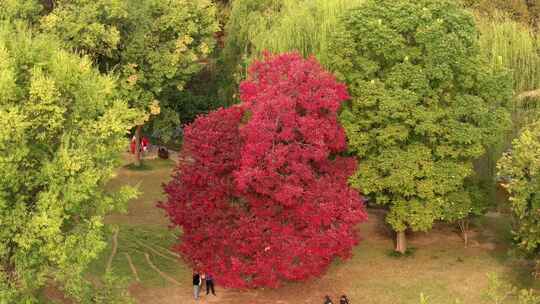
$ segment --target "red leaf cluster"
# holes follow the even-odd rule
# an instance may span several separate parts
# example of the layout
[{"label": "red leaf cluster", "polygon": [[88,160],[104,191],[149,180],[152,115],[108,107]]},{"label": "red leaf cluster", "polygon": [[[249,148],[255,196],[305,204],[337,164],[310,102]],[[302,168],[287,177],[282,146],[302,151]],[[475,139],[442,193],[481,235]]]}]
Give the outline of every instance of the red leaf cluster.
[{"label": "red leaf cluster", "polygon": [[367,218],[359,193],[348,186],[347,180],[356,168],[356,160],[342,155],[346,148],[345,134],[337,119],[337,112],[342,102],[348,98],[345,85],[339,83],[313,59],[306,60],[296,53],[272,56],[267,54],[264,60],[253,64],[250,69],[249,78],[240,85],[242,103],[238,106],[218,110],[198,119],[185,130],[183,154],[191,159],[178,166],[171,181],[165,188],[169,200],[160,204],[167,212],[174,226],[179,226],[184,231],[176,248],[193,267],[213,273],[221,285],[240,288],[265,286],[276,287],[281,281],[305,279],[322,274],[335,257],[347,258],[358,241],[355,225]]}]

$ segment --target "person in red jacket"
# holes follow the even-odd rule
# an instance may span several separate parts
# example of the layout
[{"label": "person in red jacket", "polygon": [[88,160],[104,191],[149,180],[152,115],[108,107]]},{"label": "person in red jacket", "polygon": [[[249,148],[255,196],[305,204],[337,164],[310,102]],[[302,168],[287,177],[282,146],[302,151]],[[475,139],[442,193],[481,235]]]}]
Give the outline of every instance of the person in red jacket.
[{"label": "person in red jacket", "polygon": [[147,151],[149,147],[149,141],[147,137],[143,136],[141,142],[142,152],[147,152]]},{"label": "person in red jacket", "polygon": [[137,137],[133,136],[131,141],[130,144],[130,150],[132,154],[135,154],[136,144],[136,138]]}]

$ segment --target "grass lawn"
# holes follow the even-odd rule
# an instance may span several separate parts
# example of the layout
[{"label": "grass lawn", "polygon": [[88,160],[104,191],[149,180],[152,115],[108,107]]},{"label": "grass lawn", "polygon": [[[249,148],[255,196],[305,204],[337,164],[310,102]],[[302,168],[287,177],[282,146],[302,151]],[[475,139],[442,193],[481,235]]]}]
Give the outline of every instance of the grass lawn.
[{"label": "grass lawn", "polygon": [[[355,249],[352,259],[345,261],[336,261],[323,277],[300,283],[290,283],[276,290],[264,289],[248,291],[222,290],[217,283],[217,297],[204,297],[199,303],[247,304],[258,303],[271,304],[322,303],[323,296],[328,293],[335,300],[343,293],[348,295],[352,303],[373,304],[398,304],[419,303],[419,296],[421,292],[430,297],[431,304],[454,304],[457,297],[462,303],[475,304],[487,303],[484,295],[487,285],[487,273],[493,272],[501,274],[505,279],[522,288],[536,288],[540,287],[530,276],[530,265],[510,258],[508,254],[510,236],[508,219],[496,213],[476,221],[473,226],[471,245],[467,249],[453,228],[442,224],[438,225],[429,233],[416,233],[409,235],[409,245],[415,248],[413,256],[396,258],[390,255],[393,244],[390,232],[384,223],[383,211],[371,210],[369,222],[359,225],[359,230],[363,240]],[[117,251],[111,266],[117,273],[130,278],[133,282],[129,290],[139,303],[194,303],[191,296],[191,270],[168,251],[174,243],[178,232],[167,228],[168,223],[162,211],[154,206],[163,197],[161,184],[168,180],[173,166],[171,161],[154,160],[147,161],[145,170],[135,170],[127,166],[120,168],[116,177],[110,184],[111,189],[125,184],[138,185],[142,195],[130,203],[128,213],[111,215],[105,220],[110,227],[119,227]],[[101,275],[105,269],[112,250],[112,231],[109,246],[90,268],[89,273],[93,275]],[[166,279],[150,266],[145,254],[149,256],[150,260],[160,271],[173,280]],[[127,254],[131,259],[140,280],[136,280],[128,261]]]},{"label": "grass lawn", "polygon": [[[168,228],[168,223],[162,211],[156,207],[156,202],[163,198],[162,189],[162,184],[168,180],[175,161],[156,159],[144,161],[142,168],[137,168],[128,163],[118,170],[117,175],[109,184],[110,189],[116,189],[125,184],[129,184],[138,188],[141,193],[138,198],[129,202],[128,212],[124,214],[112,214],[106,220],[109,230],[109,244],[100,257],[90,266],[89,273],[96,276],[102,275],[106,268],[113,249],[113,240],[114,230],[118,228],[116,253],[112,261],[111,266],[115,273],[125,277],[131,278],[133,282],[145,287],[165,287],[173,283],[157,273],[147,261],[146,254],[148,254],[152,264],[172,278],[176,278],[191,274],[191,270],[178,262],[178,258],[169,250],[179,232]],[[136,277],[128,260],[130,259],[137,275]]]}]

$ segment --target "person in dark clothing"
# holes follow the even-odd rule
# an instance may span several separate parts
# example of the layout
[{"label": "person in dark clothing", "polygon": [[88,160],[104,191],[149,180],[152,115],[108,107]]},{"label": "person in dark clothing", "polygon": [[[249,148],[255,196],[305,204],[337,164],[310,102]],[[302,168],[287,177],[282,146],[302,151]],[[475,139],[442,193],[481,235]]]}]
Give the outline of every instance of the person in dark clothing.
[{"label": "person in dark clothing", "polygon": [[326,294],[324,304],[333,304],[333,303],[329,296],[327,295]]},{"label": "person in dark clothing", "polygon": [[206,295],[208,295],[211,289],[212,294],[215,296],[214,284],[213,277],[210,273],[206,273],[205,277],[206,285]]},{"label": "person in dark clothing", "polygon": [[194,296],[195,300],[198,300],[199,296],[200,288],[202,281],[200,274],[198,272],[194,271],[193,274],[193,278]]},{"label": "person in dark clothing", "polygon": [[346,295],[342,295],[340,299],[340,304],[350,304],[348,298],[347,299]]}]

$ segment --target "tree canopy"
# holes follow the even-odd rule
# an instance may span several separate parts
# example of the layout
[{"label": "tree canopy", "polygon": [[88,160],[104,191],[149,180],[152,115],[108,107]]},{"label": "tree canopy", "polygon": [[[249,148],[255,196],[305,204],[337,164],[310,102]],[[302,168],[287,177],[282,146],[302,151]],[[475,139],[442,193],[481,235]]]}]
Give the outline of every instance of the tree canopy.
[{"label": "tree canopy", "polygon": [[105,246],[103,216],[114,210],[121,210],[125,202],[136,194],[132,188],[126,188],[114,193],[104,191],[104,186],[119,163],[119,152],[125,148],[125,135],[134,122],[135,114],[125,102],[116,98],[114,80],[99,73],[88,58],[82,58],[62,50],[60,43],[51,36],[33,34],[20,26],[16,28],[3,23],[0,27],[0,123],[0,232],[0,303],[32,303],[34,292],[52,279],[61,285],[68,294],[80,300],[87,290],[82,275],[87,266]]},{"label": "tree canopy", "polygon": [[0,4],[0,20],[6,20],[11,21],[18,20],[22,20],[28,23],[33,23],[38,20],[43,7],[38,0],[3,0]]},{"label": "tree canopy", "polygon": [[503,110],[512,93],[512,83],[507,73],[489,69],[480,57],[476,29],[472,15],[451,1],[428,0],[414,1],[369,0],[346,15],[332,42],[333,62],[329,65],[348,83],[352,98],[341,114],[341,120],[347,133],[350,150],[362,160],[358,170],[351,180],[352,184],[380,204],[389,206],[390,210],[387,220],[397,232],[403,231],[409,227],[415,230],[426,231],[452,207],[471,199],[464,189],[464,180],[473,173],[473,160],[485,152],[484,145],[508,125],[508,114]]},{"label": "tree canopy", "polygon": [[139,109],[144,114],[138,124],[141,125],[149,119],[149,114],[161,114],[156,118],[163,121],[159,125],[166,131],[170,131],[180,123],[177,113],[171,110],[174,103],[183,101],[169,98],[170,91],[182,91],[187,81],[201,69],[203,63],[211,53],[215,44],[214,34],[218,29],[214,4],[207,0],[175,0],[171,1],[151,0],[146,1],[130,0],[114,1],[98,0],[94,1],[84,0],[59,0],[52,12],[42,19],[41,27],[44,31],[57,35],[74,50],[88,55],[93,58],[102,71],[108,73],[115,73],[120,79],[122,97],[130,103],[131,107]]},{"label": "tree canopy", "polygon": [[192,160],[180,165],[166,188],[169,200],[159,205],[166,210],[173,224],[181,227],[183,232],[177,248],[194,268],[219,276],[221,285],[237,287],[278,286],[283,280],[302,280],[322,274],[335,257],[347,258],[358,241],[355,225],[367,218],[359,194],[347,185],[347,178],[357,168],[354,158],[343,155],[346,149],[345,135],[337,119],[337,112],[341,104],[348,96],[344,85],[339,83],[313,59],[303,60],[299,54],[284,54],[275,56],[267,55],[264,61],[254,63],[250,69],[250,76],[241,86],[242,105],[216,111],[201,117],[186,128],[183,151],[185,157]]}]

